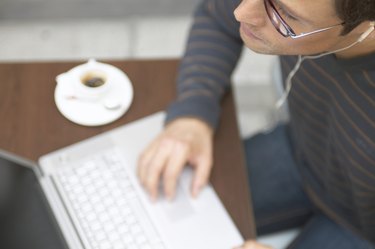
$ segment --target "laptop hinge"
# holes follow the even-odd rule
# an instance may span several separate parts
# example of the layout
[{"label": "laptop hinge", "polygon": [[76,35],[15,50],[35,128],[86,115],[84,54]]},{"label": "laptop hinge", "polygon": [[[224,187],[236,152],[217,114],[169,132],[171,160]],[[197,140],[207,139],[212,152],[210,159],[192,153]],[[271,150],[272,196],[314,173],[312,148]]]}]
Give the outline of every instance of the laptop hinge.
[{"label": "laptop hinge", "polygon": [[39,165],[35,165],[37,166],[33,167],[33,169],[35,173],[38,178],[39,179],[43,177],[44,177],[45,174],[44,173],[42,169]]}]

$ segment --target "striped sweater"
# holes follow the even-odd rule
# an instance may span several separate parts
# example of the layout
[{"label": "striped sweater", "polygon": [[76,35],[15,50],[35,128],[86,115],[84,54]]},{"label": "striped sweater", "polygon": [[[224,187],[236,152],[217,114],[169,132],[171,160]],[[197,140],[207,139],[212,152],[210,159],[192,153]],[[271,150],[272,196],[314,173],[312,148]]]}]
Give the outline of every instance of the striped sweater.
[{"label": "striped sweater", "polygon": [[[290,111],[290,124],[292,137],[296,146],[295,157],[307,192],[312,201],[324,212],[338,223],[347,227],[368,240],[375,242],[375,53],[359,58],[340,60],[333,55],[326,56],[315,60],[305,60],[293,80],[293,86],[288,99]],[[177,86],[178,96],[168,109],[167,122],[182,116],[193,116],[205,121],[213,127],[217,127],[220,111],[220,103],[221,99],[230,86],[231,74],[239,58],[243,45],[239,35],[239,25],[234,18],[233,11],[241,0],[204,0],[196,11],[185,54],[181,62]],[[297,61],[297,56],[280,56],[284,80]]]}]

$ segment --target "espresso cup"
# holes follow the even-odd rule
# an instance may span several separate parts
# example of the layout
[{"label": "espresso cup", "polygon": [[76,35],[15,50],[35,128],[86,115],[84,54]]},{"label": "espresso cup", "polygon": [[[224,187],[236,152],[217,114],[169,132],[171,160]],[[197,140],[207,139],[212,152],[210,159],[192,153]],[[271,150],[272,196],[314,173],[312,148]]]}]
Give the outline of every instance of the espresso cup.
[{"label": "espresso cup", "polygon": [[90,99],[94,100],[104,95],[108,90],[112,84],[111,76],[106,65],[102,63],[99,63],[94,60],[91,60],[86,63],[78,66],[64,73],[57,76],[57,80],[58,84],[70,84],[72,92],[71,94],[75,97]]}]

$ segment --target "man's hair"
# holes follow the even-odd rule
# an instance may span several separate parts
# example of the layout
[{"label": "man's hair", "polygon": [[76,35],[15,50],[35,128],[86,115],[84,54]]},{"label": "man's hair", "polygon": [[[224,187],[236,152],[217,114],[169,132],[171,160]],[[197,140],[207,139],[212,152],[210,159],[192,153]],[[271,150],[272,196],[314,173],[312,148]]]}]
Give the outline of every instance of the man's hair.
[{"label": "man's hair", "polygon": [[339,18],[343,20],[343,28],[342,35],[346,35],[350,32],[361,23],[365,21],[375,21],[375,0],[335,0],[335,5],[337,13]]}]

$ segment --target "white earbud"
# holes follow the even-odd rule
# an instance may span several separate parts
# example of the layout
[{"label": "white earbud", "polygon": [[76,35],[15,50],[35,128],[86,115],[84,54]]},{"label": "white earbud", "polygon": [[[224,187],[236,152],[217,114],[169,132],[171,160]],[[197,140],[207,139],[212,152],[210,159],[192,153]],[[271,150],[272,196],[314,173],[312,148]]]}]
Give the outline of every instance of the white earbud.
[{"label": "white earbud", "polygon": [[373,22],[370,22],[370,28],[363,33],[358,39],[358,40],[356,41],[361,42],[364,40],[374,31],[375,27],[375,21],[371,21]]}]

